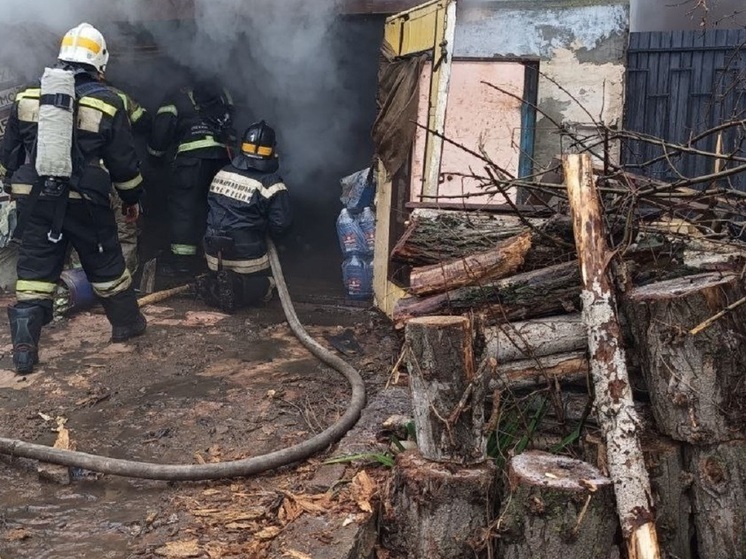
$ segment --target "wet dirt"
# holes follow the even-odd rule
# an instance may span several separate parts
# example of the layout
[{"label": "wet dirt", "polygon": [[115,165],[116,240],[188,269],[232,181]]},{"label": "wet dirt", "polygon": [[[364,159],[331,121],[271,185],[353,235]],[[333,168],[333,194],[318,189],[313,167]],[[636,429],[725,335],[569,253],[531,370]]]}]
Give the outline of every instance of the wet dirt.
[{"label": "wet dirt", "polygon": [[[41,362],[36,372],[24,378],[12,373],[8,330],[0,328],[0,436],[53,445],[59,418],[63,418],[75,449],[90,453],[161,463],[203,463],[256,456],[295,444],[324,429],[344,413],[350,392],[345,379],[313,358],[291,334],[278,301],[262,309],[246,310],[230,316],[215,312],[190,299],[175,299],[144,309],[150,325],[146,335],[128,344],[109,344],[110,325],[99,311],[86,312],[44,328],[41,345]],[[204,483],[176,483],[140,481],[73,470],[72,484],[60,485],[40,479],[34,462],[4,458],[0,462],[0,559],[38,559],[156,557],[251,557],[269,533],[262,517],[277,523],[277,512],[288,495],[306,492],[306,484],[325,456],[321,455],[301,464],[249,479]],[[372,311],[305,304],[298,307],[299,316],[312,335],[328,347],[335,336],[353,337],[358,346],[344,356],[363,373],[370,394],[384,386],[399,344],[386,320]]]}]

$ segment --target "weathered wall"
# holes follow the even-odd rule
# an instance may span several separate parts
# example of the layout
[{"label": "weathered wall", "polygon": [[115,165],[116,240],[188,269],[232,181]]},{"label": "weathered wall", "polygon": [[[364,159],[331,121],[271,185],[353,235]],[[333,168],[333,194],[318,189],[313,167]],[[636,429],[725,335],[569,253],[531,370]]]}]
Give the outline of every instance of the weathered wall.
[{"label": "weathered wall", "polygon": [[[535,148],[535,170],[545,165],[562,150],[563,143],[552,120],[586,132],[594,130],[593,120],[599,120],[609,125],[620,125],[622,121],[624,92],[624,77],[629,26],[629,0],[465,0],[459,7],[455,44],[455,55],[463,57],[531,57],[540,59],[540,71],[549,77],[540,76],[538,102],[540,111],[547,115],[538,114]],[[563,91],[550,80],[556,80],[567,92]]]}]

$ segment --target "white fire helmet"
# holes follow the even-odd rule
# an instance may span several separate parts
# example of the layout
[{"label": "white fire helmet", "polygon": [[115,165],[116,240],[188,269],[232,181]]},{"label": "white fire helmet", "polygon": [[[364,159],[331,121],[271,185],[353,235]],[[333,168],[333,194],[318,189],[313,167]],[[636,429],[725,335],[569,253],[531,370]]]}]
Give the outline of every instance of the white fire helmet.
[{"label": "white fire helmet", "polygon": [[109,57],[109,54],[104,37],[96,28],[86,22],[81,24],[67,32],[63,38],[58,59],[66,62],[87,64],[93,67],[99,72],[104,74]]}]

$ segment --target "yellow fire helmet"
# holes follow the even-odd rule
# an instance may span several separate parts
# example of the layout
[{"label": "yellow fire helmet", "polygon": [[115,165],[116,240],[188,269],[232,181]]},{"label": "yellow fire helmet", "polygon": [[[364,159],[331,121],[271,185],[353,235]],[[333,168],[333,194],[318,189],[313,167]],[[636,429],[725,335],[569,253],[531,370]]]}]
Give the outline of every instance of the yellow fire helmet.
[{"label": "yellow fire helmet", "polygon": [[75,63],[86,64],[93,67],[99,72],[104,74],[109,57],[109,54],[104,37],[96,28],[87,23],[82,23],[66,33],[62,40],[60,51],[58,58],[61,61]]}]

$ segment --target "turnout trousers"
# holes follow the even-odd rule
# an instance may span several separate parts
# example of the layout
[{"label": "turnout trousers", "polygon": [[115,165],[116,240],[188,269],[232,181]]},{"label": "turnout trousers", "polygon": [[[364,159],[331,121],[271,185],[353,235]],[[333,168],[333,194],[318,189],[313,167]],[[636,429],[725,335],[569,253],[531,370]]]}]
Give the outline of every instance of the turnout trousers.
[{"label": "turnout trousers", "polygon": [[174,163],[173,180],[170,187],[168,199],[171,252],[173,256],[192,257],[196,256],[206,229],[208,207],[207,198],[212,180],[219,170],[228,163],[227,159],[211,159],[182,156],[177,157]]},{"label": "turnout trousers", "polygon": [[[114,212],[110,206],[94,205],[79,199],[47,199],[42,195],[30,209],[26,207],[27,197],[18,199],[19,213],[25,222],[22,234],[17,266],[18,278],[16,288],[17,306],[21,308],[36,307],[43,310],[45,324],[52,320],[53,300],[57,284],[65,262],[68,245],[72,245],[78,254],[83,268],[96,294],[100,299],[110,323],[115,327],[126,327],[141,319],[130,273],[126,268],[118,238],[117,225]],[[62,236],[57,243],[50,240],[49,235],[57,207],[60,203],[67,203],[61,229]]]}]

